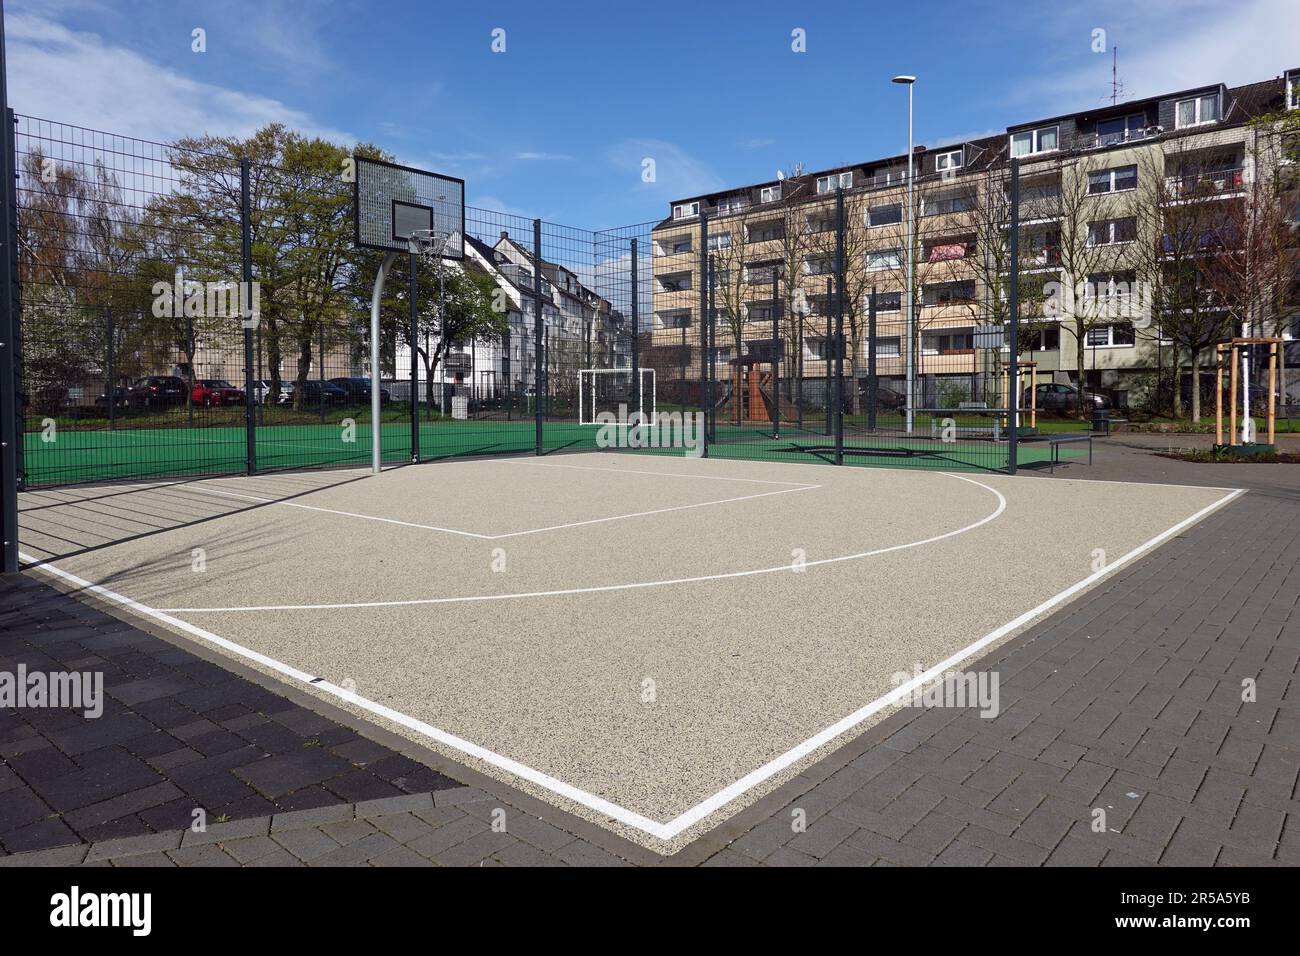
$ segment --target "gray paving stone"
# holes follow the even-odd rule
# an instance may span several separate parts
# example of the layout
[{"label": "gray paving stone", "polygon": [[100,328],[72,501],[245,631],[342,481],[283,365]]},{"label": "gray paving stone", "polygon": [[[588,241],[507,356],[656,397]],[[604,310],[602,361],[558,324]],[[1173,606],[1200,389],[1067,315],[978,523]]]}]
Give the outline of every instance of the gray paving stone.
[{"label": "gray paving stone", "polygon": [[352,804],[340,804],[311,809],[276,814],[272,817],[271,826],[272,833],[309,827],[314,827],[338,821],[355,819]]},{"label": "gray paving stone", "polygon": [[380,853],[369,860],[370,866],[381,867],[431,867],[437,865],[405,846],[397,846]]},{"label": "gray paving stone", "polygon": [[211,867],[215,866],[236,867],[240,865],[234,858],[223,851],[217,844],[199,846],[183,847],[169,851],[167,854],[177,865]]},{"label": "gray paving stone", "polygon": [[160,852],[177,849],[181,844],[181,833],[174,831],[161,833],[152,833],[101,842],[91,845],[86,853],[85,860],[89,862],[141,854]]},{"label": "gray paving stone", "polygon": [[338,848],[339,844],[317,828],[308,827],[281,831],[272,831],[271,838],[299,860],[308,863],[322,855]]},{"label": "gray paving stone", "polygon": [[269,830],[272,820],[268,815],[238,820],[208,824],[204,831],[186,830],[182,843],[183,846],[199,845],[236,840],[240,838],[265,835]]},{"label": "gray paving stone", "polygon": [[419,837],[428,834],[433,828],[430,824],[409,812],[402,812],[381,816],[371,816],[365,821],[377,829],[388,834],[400,843],[406,843]]},{"label": "gray paving stone", "polygon": [[433,795],[429,793],[421,793],[358,802],[355,807],[355,815],[359,819],[432,809],[434,805]]},{"label": "gray paving stone", "polygon": [[384,853],[400,846],[394,839],[386,834],[375,831],[357,840],[316,857],[307,862],[314,867],[341,866],[351,866],[362,865]]},{"label": "gray paving stone", "polygon": [[39,867],[53,867],[73,865],[83,862],[89,848],[86,844],[74,844],[7,856],[0,856],[0,867],[28,866]]},{"label": "gray paving stone", "polygon": [[263,857],[275,853],[284,852],[282,847],[268,836],[262,835],[243,837],[221,841],[221,848],[242,865],[246,865]]}]

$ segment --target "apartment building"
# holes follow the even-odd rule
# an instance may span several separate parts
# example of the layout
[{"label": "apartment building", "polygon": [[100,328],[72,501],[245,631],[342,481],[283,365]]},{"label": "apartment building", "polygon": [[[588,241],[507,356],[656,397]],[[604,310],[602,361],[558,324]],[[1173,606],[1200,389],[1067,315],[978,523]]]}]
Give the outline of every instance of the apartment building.
[{"label": "apartment building", "polygon": [[[1119,404],[1142,401],[1161,373],[1189,360],[1150,312],[1170,306],[1141,280],[1173,254],[1169,222],[1183,205],[1225,223],[1241,220],[1240,207],[1294,150],[1271,127],[1261,130],[1256,117],[1300,110],[1300,70],[1238,87],[1210,85],[1009,126],[1002,135],[914,150],[914,362],[919,406],[993,398],[1009,353],[996,345],[1009,318],[1009,159],[1020,160],[1021,362],[1033,361],[1040,381],[1072,384],[1107,393]],[[687,377],[698,360],[699,328],[710,290],[702,288],[702,262],[712,261],[718,366],[770,354],[777,336],[786,381],[800,377],[805,397],[815,400],[825,381],[827,323],[834,310],[827,279],[835,273],[837,191],[842,190],[844,209],[844,331],[849,344],[845,373],[865,378],[868,296],[876,291],[876,364],[883,383],[901,390],[906,364],[907,155],[795,175],[672,202],[669,216],[653,228],[653,307],[643,349],[650,363],[659,351]],[[1295,338],[1300,331],[1293,314],[1275,328],[1253,330]],[[1202,226],[1197,241],[1228,231]],[[1290,346],[1288,365],[1300,365],[1300,355]],[[1292,373],[1290,401],[1300,401]]]},{"label": "apartment building", "polygon": [[[578,369],[591,367],[614,368],[631,366],[631,344],[624,314],[607,299],[589,288],[572,270],[544,259],[538,265],[531,249],[502,230],[497,241],[491,245],[473,236],[465,236],[465,262],[448,267],[479,270],[491,276],[503,293],[508,332],[505,337],[451,343],[435,375],[443,387],[444,399],[454,392],[477,402],[499,401],[511,394],[520,402],[531,396],[537,373],[534,326],[537,271],[541,270],[541,305],[545,353],[548,357],[548,389],[552,395],[576,385]],[[398,384],[409,380],[411,355],[405,345],[398,345],[395,364]],[[423,381],[424,370],[417,360],[417,376]]]}]

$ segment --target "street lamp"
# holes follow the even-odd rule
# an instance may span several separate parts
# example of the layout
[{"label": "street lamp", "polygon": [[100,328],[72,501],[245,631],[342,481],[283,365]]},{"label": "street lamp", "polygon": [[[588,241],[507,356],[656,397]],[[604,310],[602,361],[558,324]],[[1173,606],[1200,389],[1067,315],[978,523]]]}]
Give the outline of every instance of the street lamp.
[{"label": "street lamp", "polygon": [[912,433],[914,420],[914,346],[915,334],[914,273],[915,269],[914,254],[915,213],[913,197],[914,180],[913,163],[913,87],[917,77],[910,75],[898,75],[892,78],[893,83],[907,86],[908,93],[908,147],[907,151],[908,169],[907,175],[908,187],[907,197],[908,209],[907,225],[906,306],[906,319],[905,328],[907,343],[905,358],[906,391],[905,408],[905,423],[907,433]]}]

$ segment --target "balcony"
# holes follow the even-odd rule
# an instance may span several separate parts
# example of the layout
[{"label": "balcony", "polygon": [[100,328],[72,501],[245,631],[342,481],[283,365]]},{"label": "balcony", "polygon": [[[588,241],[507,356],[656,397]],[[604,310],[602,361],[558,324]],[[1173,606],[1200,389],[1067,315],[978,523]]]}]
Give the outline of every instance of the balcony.
[{"label": "balcony", "polygon": [[1213,196],[1240,193],[1244,188],[1244,175],[1241,166],[1230,169],[1191,173],[1166,177],[1165,183],[1170,196],[1175,199],[1208,198]]},{"label": "balcony", "polygon": [[1084,149],[1095,148],[1101,148],[1133,142],[1137,142],[1153,138],[1159,135],[1159,130],[1155,126],[1139,129],[1130,129],[1101,133],[1094,133],[1089,136],[1082,137],[1082,145]]}]

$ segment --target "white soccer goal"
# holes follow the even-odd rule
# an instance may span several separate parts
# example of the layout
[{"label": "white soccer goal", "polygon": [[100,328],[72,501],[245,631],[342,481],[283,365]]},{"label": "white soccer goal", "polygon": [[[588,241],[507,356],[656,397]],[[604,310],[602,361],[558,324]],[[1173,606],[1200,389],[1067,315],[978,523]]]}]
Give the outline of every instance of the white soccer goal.
[{"label": "white soccer goal", "polygon": [[[635,372],[629,368],[616,369],[583,369],[579,371],[579,420],[581,425],[598,425],[597,416],[603,412],[612,414],[617,422],[621,413],[630,418],[636,412],[641,412],[641,422],[649,425],[655,414],[655,371],[650,368],[642,368]],[[636,387],[639,378],[640,390]]]}]

